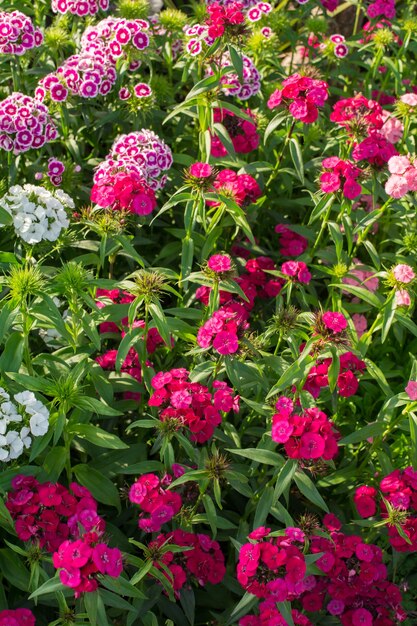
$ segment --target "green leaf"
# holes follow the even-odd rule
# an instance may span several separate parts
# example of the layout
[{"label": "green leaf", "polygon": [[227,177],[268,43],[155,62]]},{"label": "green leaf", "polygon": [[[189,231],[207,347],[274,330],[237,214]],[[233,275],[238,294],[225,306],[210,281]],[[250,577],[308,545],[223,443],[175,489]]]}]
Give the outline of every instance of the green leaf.
[{"label": "green leaf", "polygon": [[99,594],[98,590],[93,592],[83,594],[83,598],[84,604],[88,617],[91,626],[97,626],[97,622],[98,602]]},{"label": "green leaf", "polygon": [[204,494],[202,497],[204,508],[206,512],[208,522],[210,526],[212,532],[213,540],[217,536],[217,517],[216,508],[211,498],[208,494]]},{"label": "green leaf", "polygon": [[277,607],[281,615],[282,615],[286,622],[287,626],[295,626],[293,621],[291,607],[291,603],[287,601],[283,602],[277,602]]},{"label": "green leaf", "polygon": [[90,490],[92,494],[98,501],[116,507],[120,512],[121,508],[120,499],[118,491],[113,482],[106,477],[100,472],[87,465],[79,464],[74,467],[73,470],[79,482],[85,487]]},{"label": "green leaf", "polygon": [[325,194],[321,199],[315,206],[311,212],[308,224],[309,225],[313,224],[316,221],[330,209],[333,204],[335,200],[335,196],[333,194],[329,195],[330,194]]},{"label": "green leaf", "polygon": [[249,613],[252,608],[257,604],[258,598],[254,595],[246,592],[243,596],[239,602],[234,608],[230,615],[229,619],[226,621],[227,626],[237,622],[240,618]]},{"label": "green leaf", "polygon": [[283,457],[277,453],[272,451],[257,448],[237,449],[232,449],[228,448],[227,451],[232,453],[252,460],[258,463],[263,463],[268,465],[272,465],[278,467],[282,467],[284,462]]},{"label": "green leaf", "polygon": [[386,427],[386,424],[382,422],[373,422],[346,436],[339,441],[339,445],[345,445],[363,442],[365,442],[368,438],[378,436],[382,434]]},{"label": "green leaf", "polygon": [[149,304],[149,312],[153,320],[158,331],[165,343],[168,348],[172,347],[171,346],[171,337],[168,324],[165,315],[159,302],[153,302]]},{"label": "green leaf", "polygon": [[60,446],[54,446],[49,452],[45,458],[42,465],[45,472],[49,481],[54,483],[57,482],[60,475],[65,467],[68,451],[64,447]]},{"label": "green leaf", "polygon": [[296,461],[293,459],[287,459],[284,465],[279,472],[277,476],[274,495],[274,501],[276,502],[279,498],[286,490],[290,485],[298,466]]},{"label": "green leaf", "polygon": [[36,590],[29,596],[29,599],[33,599],[46,594],[53,593],[59,590],[61,591],[65,589],[64,585],[60,581],[58,574],[57,573],[54,577],[48,580],[44,583]]},{"label": "green leaf", "polygon": [[78,408],[85,409],[93,412],[99,415],[104,415],[117,417],[116,416],[123,414],[119,411],[114,409],[103,402],[95,398],[84,396],[74,401],[74,405]]},{"label": "green leaf", "polygon": [[381,343],[384,343],[388,335],[391,326],[394,320],[395,315],[396,311],[396,300],[394,294],[391,294],[386,303],[383,310],[383,316],[381,338]]},{"label": "green leaf", "polygon": [[297,137],[293,136],[290,140],[289,149],[296,173],[301,183],[304,184],[304,168],[302,152]]},{"label": "green leaf", "polygon": [[373,306],[379,309],[383,303],[383,299],[376,294],[362,287],[357,286],[343,283],[344,284],[330,284],[329,287],[336,287],[343,290],[348,292],[364,301]]},{"label": "green leaf", "polygon": [[269,137],[282,123],[288,116],[287,112],[283,113],[281,112],[274,116],[272,120],[270,121],[265,130],[264,137],[264,143],[266,143]]},{"label": "green leaf", "polygon": [[3,351],[0,357],[0,370],[3,372],[17,372],[22,364],[24,344],[24,340],[22,334],[16,331],[11,334],[7,340]]},{"label": "green leaf", "polygon": [[243,59],[241,53],[233,46],[229,44],[228,49],[230,56],[232,65],[236,72],[240,81],[243,82]]},{"label": "green leaf", "polygon": [[294,475],[294,480],[298,488],[303,495],[311,502],[323,510],[328,513],[329,510],[325,502],[312,481],[304,472],[298,471]]},{"label": "green leaf", "polygon": [[7,548],[3,549],[0,549],[0,569],[4,577],[15,587],[27,593],[30,582],[30,574],[20,559],[13,550]]},{"label": "green leaf", "polygon": [[330,351],[332,355],[332,361],[329,368],[328,373],[329,387],[331,392],[335,391],[340,370],[340,359],[334,346],[330,346]]},{"label": "green leaf", "polygon": [[101,584],[109,590],[113,592],[118,595],[123,596],[135,598],[145,599],[146,597],[144,593],[135,587],[133,583],[122,576],[115,578],[106,575],[101,577],[100,578]]},{"label": "green leaf", "polygon": [[254,528],[264,525],[265,522],[268,516],[274,501],[274,489],[271,487],[265,487],[257,505],[253,525]]},{"label": "green leaf", "polygon": [[130,447],[122,441],[119,437],[91,424],[70,424],[67,429],[68,432],[88,441],[100,447],[111,449],[127,449]]}]

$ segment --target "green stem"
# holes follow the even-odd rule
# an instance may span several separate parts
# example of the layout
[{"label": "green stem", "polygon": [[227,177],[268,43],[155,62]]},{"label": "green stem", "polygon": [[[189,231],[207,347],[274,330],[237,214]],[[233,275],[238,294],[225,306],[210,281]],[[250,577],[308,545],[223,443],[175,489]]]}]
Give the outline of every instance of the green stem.
[{"label": "green stem", "polygon": [[266,187],[268,188],[271,183],[276,177],[278,173],[279,169],[281,163],[287,146],[291,138],[295,125],[296,120],[294,119],[291,124],[286,137],[280,154],[275,165],[270,177],[267,182]]}]

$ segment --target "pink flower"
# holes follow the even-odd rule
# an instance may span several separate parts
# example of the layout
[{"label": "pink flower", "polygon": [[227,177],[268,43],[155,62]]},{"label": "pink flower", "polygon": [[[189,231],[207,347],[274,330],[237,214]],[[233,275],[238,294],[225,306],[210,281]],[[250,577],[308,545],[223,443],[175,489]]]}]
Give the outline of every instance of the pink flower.
[{"label": "pink flower", "polygon": [[192,164],[189,168],[190,175],[196,178],[208,178],[213,175],[213,170],[212,166],[207,163],[197,162]]},{"label": "pink flower", "polygon": [[410,283],[415,277],[415,274],[413,270],[409,265],[404,264],[400,264],[395,266],[393,270],[393,274],[396,279],[400,282],[406,284]]},{"label": "pink flower", "polygon": [[412,401],[416,401],[417,399],[417,381],[415,381],[411,380],[411,382],[410,380],[405,388],[405,390],[409,397]]},{"label": "pink flower", "polygon": [[371,613],[365,609],[361,608],[353,611],[352,616],[352,622],[353,626],[372,626],[373,622],[373,618]]},{"label": "pink flower", "polygon": [[110,548],[104,543],[100,543],[93,548],[92,559],[97,568],[102,574],[106,574],[112,577],[119,577],[123,569],[122,556],[120,550],[117,548]]},{"label": "pink flower", "polygon": [[365,316],[361,314],[356,313],[352,315],[352,320],[354,324],[358,337],[359,338],[363,335],[367,328],[367,320]]},{"label": "pink flower", "polygon": [[208,260],[207,264],[208,268],[217,273],[225,272],[230,270],[232,266],[231,263],[231,258],[227,255],[217,254],[211,256]]},{"label": "pink flower", "polygon": [[334,332],[338,333],[342,331],[347,328],[347,321],[344,315],[340,313],[328,311],[322,315],[322,321],[326,327]]},{"label": "pink flower", "polygon": [[323,455],[325,447],[325,440],[318,434],[309,432],[305,433],[301,436],[300,445],[301,445],[300,452],[301,456],[305,458],[309,458],[313,459],[321,457]]},{"label": "pink flower", "polygon": [[224,355],[236,353],[239,347],[238,338],[236,334],[232,332],[224,331],[220,331],[215,337],[213,341],[213,348],[220,354]]},{"label": "pink flower", "polygon": [[417,94],[411,93],[407,93],[401,96],[400,95],[400,100],[404,103],[408,104],[410,106],[417,106]]},{"label": "pink flower", "polygon": [[284,419],[275,419],[282,417],[278,414],[273,416],[272,430],[271,433],[273,441],[280,443],[285,443],[289,440],[294,428],[289,422]]},{"label": "pink flower", "polygon": [[411,299],[408,291],[404,289],[400,289],[402,290],[396,290],[395,295],[395,301],[398,307],[399,306],[404,306],[408,307],[411,303]]}]

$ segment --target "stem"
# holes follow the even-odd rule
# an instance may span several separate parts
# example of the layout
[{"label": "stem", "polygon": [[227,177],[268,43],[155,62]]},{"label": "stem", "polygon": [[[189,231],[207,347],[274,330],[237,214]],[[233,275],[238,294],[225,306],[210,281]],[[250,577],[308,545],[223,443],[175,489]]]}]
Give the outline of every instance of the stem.
[{"label": "stem", "polygon": [[295,126],[296,120],[294,119],[289,129],[285,140],[280,154],[272,172],[268,181],[266,185],[268,187],[275,178],[278,173],[280,165],[282,161],[285,151],[293,132]]}]

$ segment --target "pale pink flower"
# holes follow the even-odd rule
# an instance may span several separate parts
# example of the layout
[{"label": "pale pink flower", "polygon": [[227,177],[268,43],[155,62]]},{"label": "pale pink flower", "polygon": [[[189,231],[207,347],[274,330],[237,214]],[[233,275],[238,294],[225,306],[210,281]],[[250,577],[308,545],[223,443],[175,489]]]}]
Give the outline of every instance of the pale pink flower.
[{"label": "pale pink flower", "polygon": [[411,299],[409,294],[407,290],[401,289],[403,290],[397,290],[395,293],[395,299],[397,306],[410,306],[411,302]]},{"label": "pale pink flower", "polygon": [[407,156],[402,156],[394,156],[389,159],[388,164],[388,169],[391,174],[395,174],[400,175],[405,173],[410,166],[410,162]]},{"label": "pale pink flower", "polygon": [[405,388],[405,390],[411,400],[416,401],[417,399],[417,381],[415,381],[411,380],[411,382],[410,380]]},{"label": "pale pink flower", "polygon": [[417,106],[417,94],[411,93],[406,93],[399,98],[402,102],[411,106]]},{"label": "pale pink flower", "polygon": [[395,266],[393,270],[393,274],[397,281],[406,284],[411,282],[415,278],[415,274],[413,270],[409,265],[405,264],[400,264]]},{"label": "pale pink flower", "polygon": [[352,320],[355,327],[358,338],[359,338],[363,335],[367,328],[367,321],[365,316],[361,314],[356,313],[352,315]]},{"label": "pale pink flower", "polygon": [[389,112],[383,110],[382,116],[384,123],[382,127],[379,132],[384,136],[387,141],[393,144],[397,143],[401,138],[403,133],[404,127],[400,120],[396,118],[391,116]]}]

